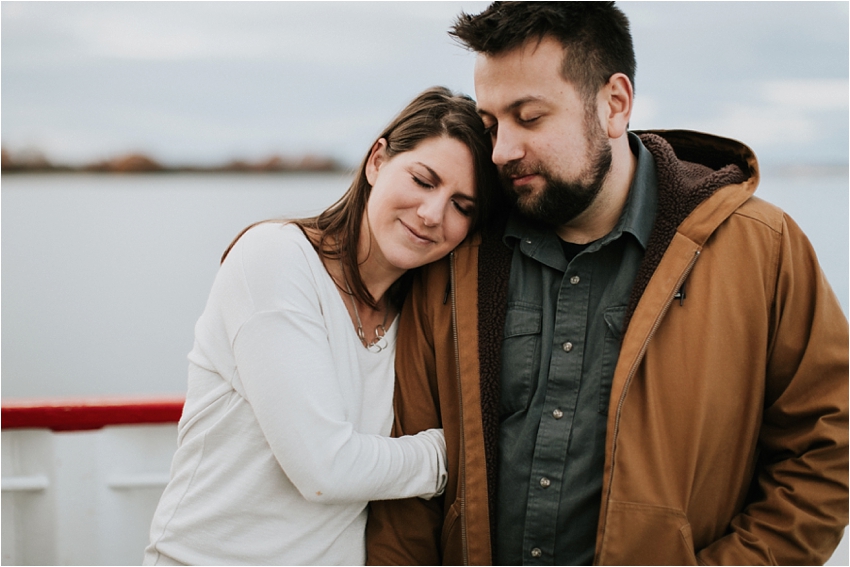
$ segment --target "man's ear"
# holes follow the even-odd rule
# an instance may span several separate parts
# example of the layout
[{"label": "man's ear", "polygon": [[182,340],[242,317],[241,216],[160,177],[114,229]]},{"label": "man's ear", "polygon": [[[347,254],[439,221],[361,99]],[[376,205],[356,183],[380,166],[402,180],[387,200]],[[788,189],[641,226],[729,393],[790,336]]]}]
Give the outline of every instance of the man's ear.
[{"label": "man's ear", "polygon": [[380,168],[387,160],[386,150],[387,142],[385,138],[380,138],[373,146],[371,152],[367,161],[365,171],[367,180],[370,185],[374,186],[377,179],[378,172]]},{"label": "man's ear", "polygon": [[607,84],[601,89],[600,94],[605,105],[606,113],[605,118],[607,129],[608,137],[614,139],[621,137],[627,131],[633,104],[633,88],[631,82],[625,74],[621,73],[613,74]]}]

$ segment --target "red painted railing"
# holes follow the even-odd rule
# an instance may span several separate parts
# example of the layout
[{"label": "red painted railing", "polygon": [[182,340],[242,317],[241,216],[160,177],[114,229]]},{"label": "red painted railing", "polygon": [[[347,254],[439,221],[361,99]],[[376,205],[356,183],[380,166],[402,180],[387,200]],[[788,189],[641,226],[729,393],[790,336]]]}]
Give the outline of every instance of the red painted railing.
[{"label": "red painted railing", "polygon": [[136,425],[141,424],[176,423],[180,419],[184,403],[184,396],[163,396],[159,397],[106,397],[84,398],[42,399],[11,399],[2,401],[2,429],[44,428],[56,431],[73,431],[98,429],[110,425]]}]

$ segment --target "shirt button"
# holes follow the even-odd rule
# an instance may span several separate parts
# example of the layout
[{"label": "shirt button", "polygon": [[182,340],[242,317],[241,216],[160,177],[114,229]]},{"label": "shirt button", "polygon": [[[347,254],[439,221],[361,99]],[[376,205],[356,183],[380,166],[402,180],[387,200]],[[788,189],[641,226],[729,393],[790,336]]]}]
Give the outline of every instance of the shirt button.
[{"label": "shirt button", "polygon": [[530,553],[533,558],[538,558],[542,556],[542,551],[538,548],[533,548]]},{"label": "shirt button", "polygon": [[547,488],[551,485],[551,481],[548,478],[544,477],[540,479],[540,483],[541,487],[546,488]]},{"label": "shirt button", "polygon": [[577,275],[575,275],[570,278],[570,283],[574,285],[578,284],[580,281],[580,277]]},{"label": "shirt button", "polygon": [[552,413],[553,417],[557,420],[562,418],[564,414],[561,410],[556,408]]},{"label": "shirt button", "polygon": [[570,352],[573,348],[573,344],[570,342],[567,342],[563,343],[562,347],[565,352]]}]

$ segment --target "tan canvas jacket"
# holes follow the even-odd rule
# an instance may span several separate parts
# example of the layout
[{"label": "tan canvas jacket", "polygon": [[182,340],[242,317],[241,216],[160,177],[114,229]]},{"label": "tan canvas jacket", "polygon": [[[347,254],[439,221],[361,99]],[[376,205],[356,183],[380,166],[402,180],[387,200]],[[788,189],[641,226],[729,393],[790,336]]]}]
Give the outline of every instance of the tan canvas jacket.
[{"label": "tan canvas jacket", "polygon": [[[732,141],[692,132],[670,131],[640,136],[655,157],[659,180],[659,207],[655,229],[635,285],[611,392],[601,506],[595,560],[599,564],[817,564],[827,560],[841,538],[848,516],[848,324],[804,234],[781,210],[752,196],[759,179],[757,160],[748,147]],[[444,427],[448,448],[449,482],[444,498],[427,501],[416,499],[373,503],[366,535],[369,564],[491,564],[500,354],[509,255],[497,232],[473,237],[447,259],[426,268],[417,279],[400,318],[397,370],[395,435],[410,434],[432,427]]]}]

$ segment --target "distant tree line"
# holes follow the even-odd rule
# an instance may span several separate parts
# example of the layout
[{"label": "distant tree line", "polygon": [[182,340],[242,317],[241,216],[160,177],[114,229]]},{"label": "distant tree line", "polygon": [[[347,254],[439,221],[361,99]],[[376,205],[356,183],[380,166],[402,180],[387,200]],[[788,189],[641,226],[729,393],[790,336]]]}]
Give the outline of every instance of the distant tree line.
[{"label": "distant tree line", "polygon": [[332,158],[310,155],[298,157],[286,157],[277,155],[255,162],[234,160],[222,165],[205,167],[197,166],[165,166],[149,156],[139,153],[130,153],[106,160],[91,163],[80,166],[71,166],[52,163],[42,153],[35,151],[12,153],[2,148],[2,173],[12,173],[83,172],[112,173],[203,172],[237,172],[241,173],[260,172],[331,172],[342,171],[347,169]]}]

